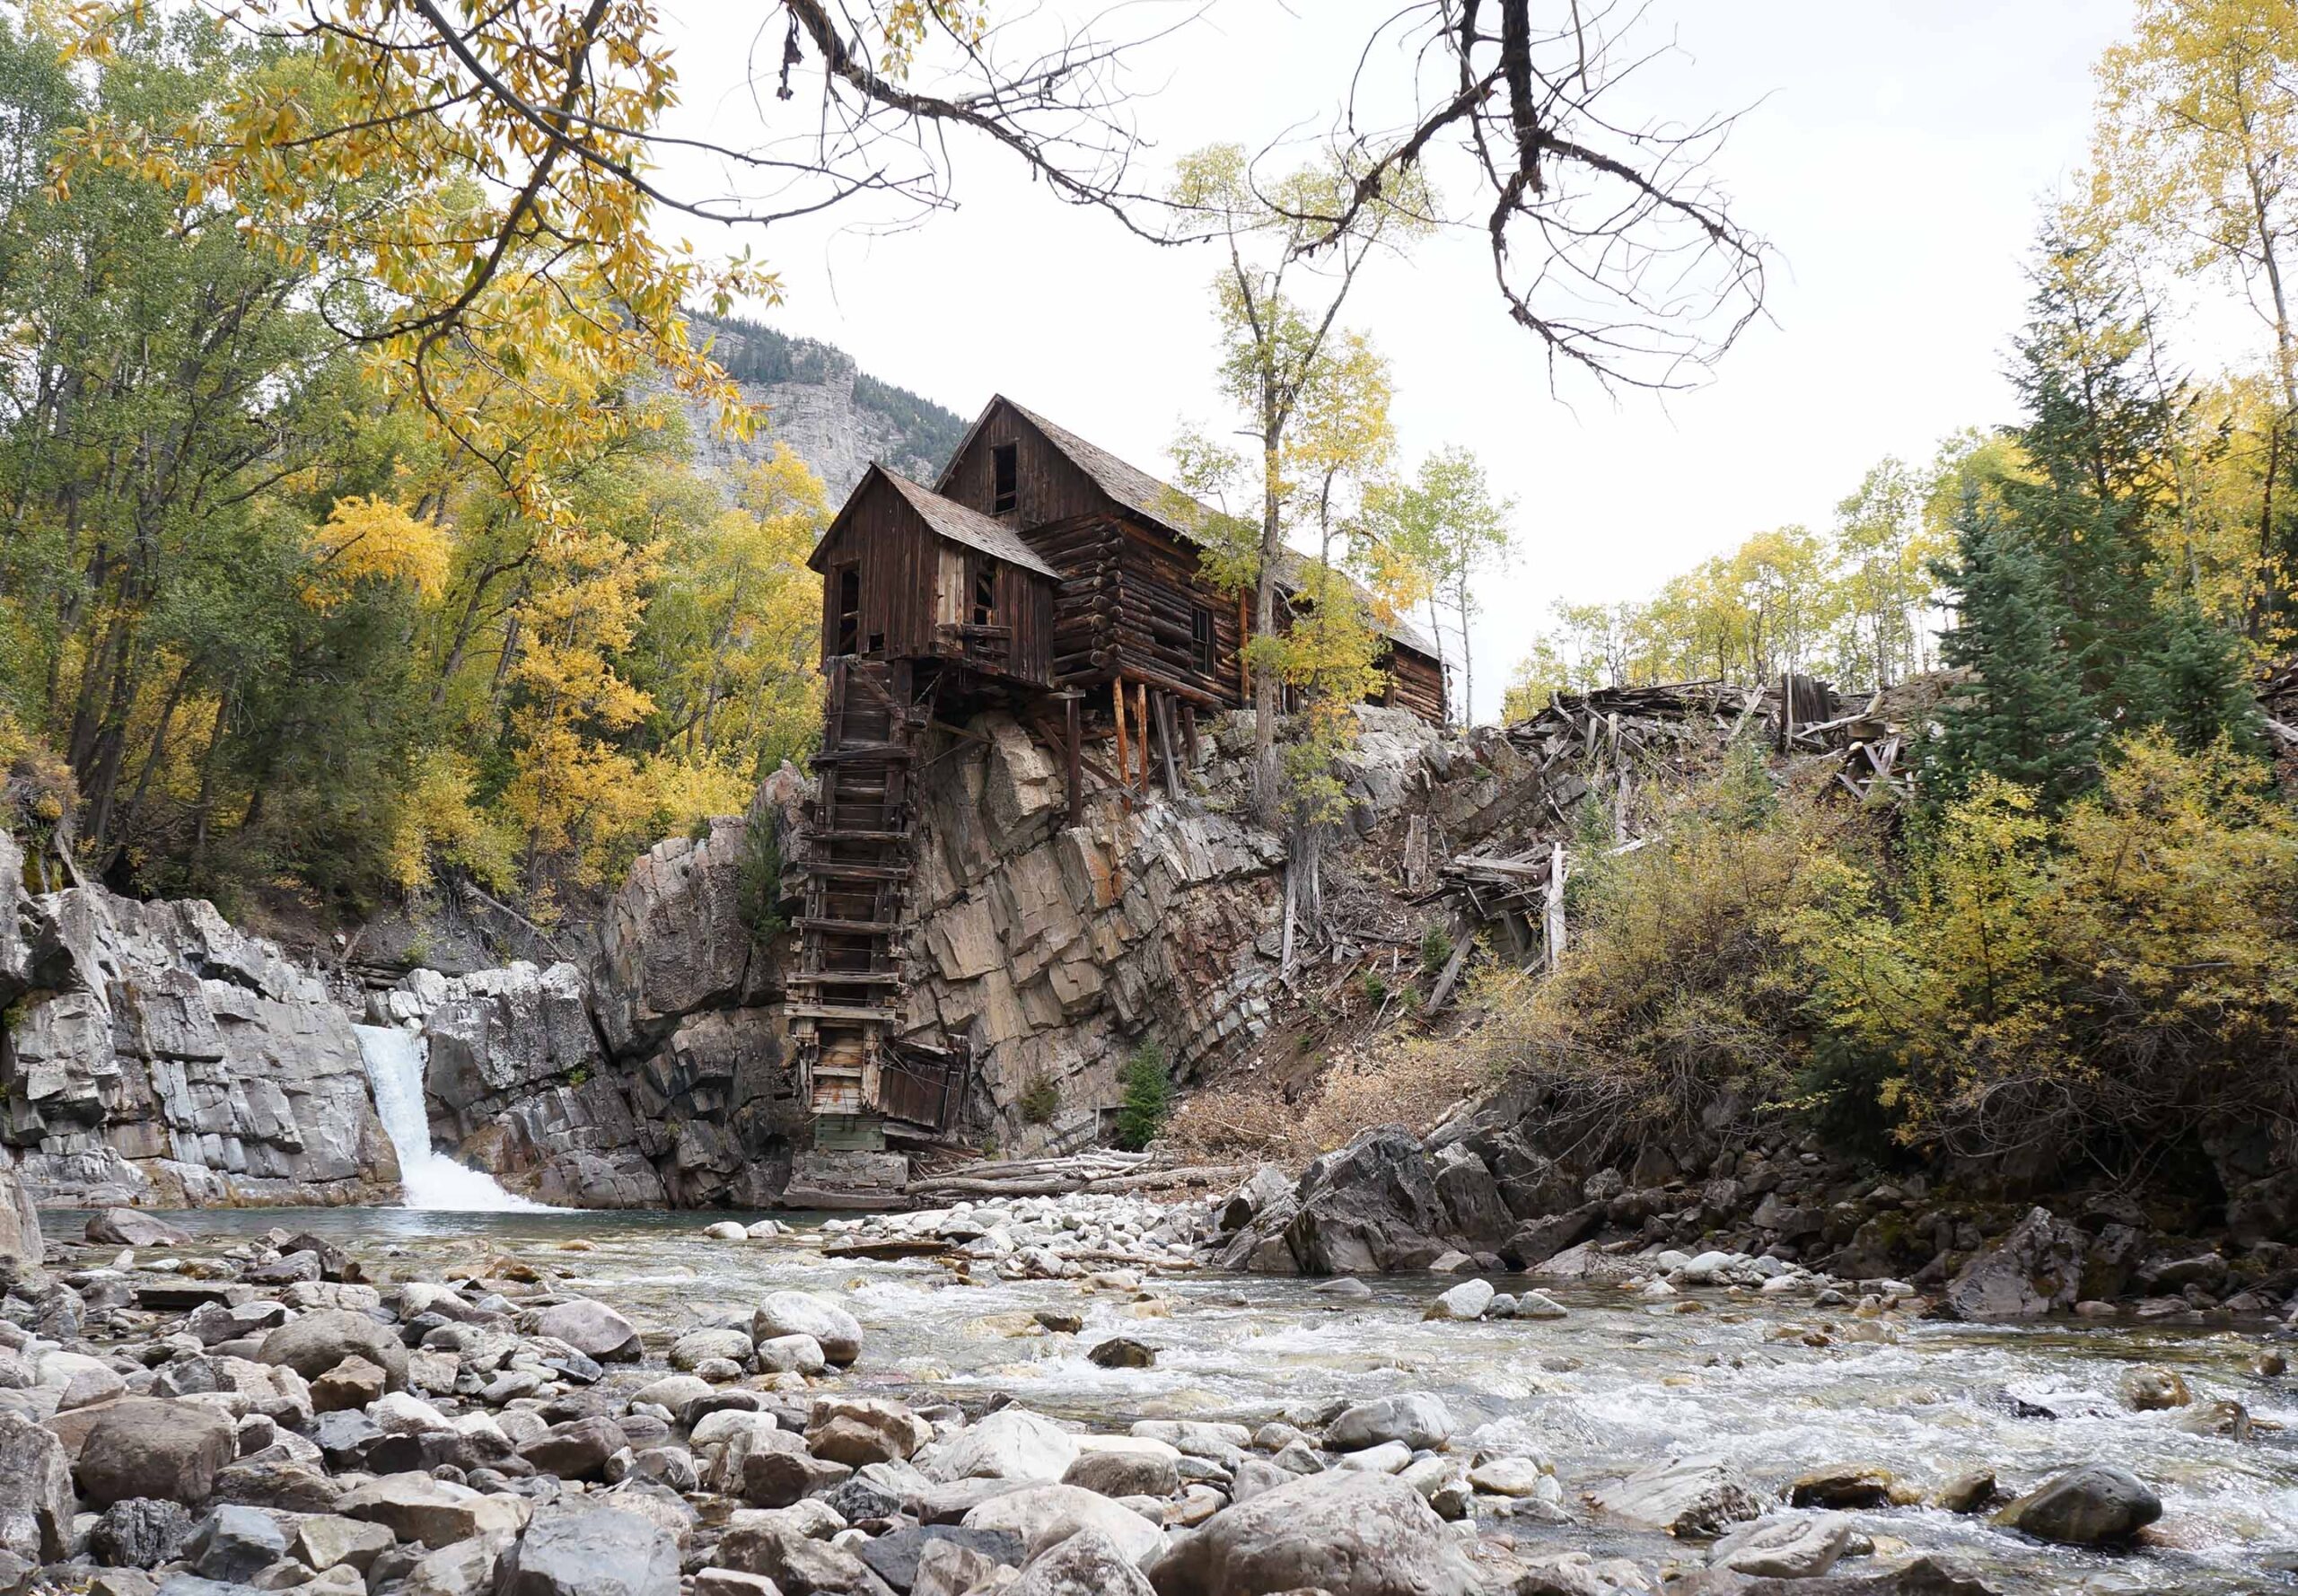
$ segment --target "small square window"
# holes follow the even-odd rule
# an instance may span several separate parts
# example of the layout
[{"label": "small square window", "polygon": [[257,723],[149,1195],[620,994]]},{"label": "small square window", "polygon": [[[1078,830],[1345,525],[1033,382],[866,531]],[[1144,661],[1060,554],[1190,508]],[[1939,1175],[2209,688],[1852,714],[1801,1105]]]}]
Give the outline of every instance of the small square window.
[{"label": "small square window", "polygon": [[1210,677],[1216,671],[1216,647],[1212,612],[1205,606],[1191,606],[1191,631],[1192,656],[1197,671]]},{"label": "small square window", "polygon": [[994,475],[993,513],[1004,513],[1016,509],[1018,498],[1018,447],[1013,444],[1002,444],[992,447]]}]

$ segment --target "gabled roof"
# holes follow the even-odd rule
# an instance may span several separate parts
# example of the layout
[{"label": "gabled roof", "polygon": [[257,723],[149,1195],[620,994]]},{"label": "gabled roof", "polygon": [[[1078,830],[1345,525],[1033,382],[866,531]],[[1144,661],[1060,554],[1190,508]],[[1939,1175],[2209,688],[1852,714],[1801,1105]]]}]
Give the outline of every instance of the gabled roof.
[{"label": "gabled roof", "polygon": [[[1111,500],[1190,543],[1203,544],[1202,527],[1221,513],[1195,498],[999,393],[984,408],[953,452],[936,486],[944,487],[990,415],[1003,404],[1035,428]],[[1437,646],[1409,622],[1400,618],[1378,628],[1393,642],[1435,661],[1441,658]],[[1298,591],[1302,555],[1288,549],[1277,581],[1290,591]],[[1354,583],[1361,596],[1370,599],[1362,584]]]},{"label": "gabled roof", "polygon": [[822,570],[822,552],[873,478],[882,478],[919,516],[937,536],[1058,582],[1060,574],[1044,562],[1016,532],[1000,522],[929,490],[886,467],[873,461],[810,556],[808,563],[812,569]]}]

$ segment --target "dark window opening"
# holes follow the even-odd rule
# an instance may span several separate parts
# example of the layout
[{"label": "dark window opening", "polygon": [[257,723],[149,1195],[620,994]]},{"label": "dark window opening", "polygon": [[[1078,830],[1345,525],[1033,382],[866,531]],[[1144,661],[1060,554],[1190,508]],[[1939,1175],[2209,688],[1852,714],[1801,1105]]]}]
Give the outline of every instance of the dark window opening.
[{"label": "dark window opening", "polygon": [[882,655],[885,646],[885,639],[883,632],[873,632],[869,635],[867,653],[872,656]]},{"label": "dark window opening", "polygon": [[1018,447],[1013,444],[995,445],[992,450],[994,479],[993,513],[1004,513],[1015,509],[1018,497]]},{"label": "dark window opening", "polygon": [[1206,607],[1192,606],[1190,614],[1192,655],[1196,668],[1200,673],[1210,676],[1216,672],[1215,637],[1212,613]]},{"label": "dark window opening", "polygon": [[987,560],[977,560],[973,566],[971,589],[971,623],[977,626],[987,626],[994,623],[996,573],[995,566]]},{"label": "dark window opening", "polygon": [[849,565],[840,568],[836,576],[837,611],[835,654],[850,655],[857,652],[860,628],[860,601],[858,568]]}]

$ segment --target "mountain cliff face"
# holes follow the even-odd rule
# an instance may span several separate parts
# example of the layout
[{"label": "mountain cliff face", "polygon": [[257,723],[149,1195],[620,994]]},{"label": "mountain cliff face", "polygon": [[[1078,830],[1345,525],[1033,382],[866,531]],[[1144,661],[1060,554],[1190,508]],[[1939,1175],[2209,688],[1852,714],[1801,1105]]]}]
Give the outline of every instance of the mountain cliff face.
[{"label": "mountain cliff face", "polygon": [[859,371],[852,357],[830,345],[789,336],[752,321],[697,315],[692,318],[697,334],[712,338],[713,355],[737,381],[746,399],[766,410],[766,422],[749,441],[723,438],[698,415],[694,428],[698,465],[730,473],[768,455],[776,443],[786,443],[826,483],[833,504],[842,502],[873,460],[915,479],[931,483],[953,452],[968,424],[964,417]]}]

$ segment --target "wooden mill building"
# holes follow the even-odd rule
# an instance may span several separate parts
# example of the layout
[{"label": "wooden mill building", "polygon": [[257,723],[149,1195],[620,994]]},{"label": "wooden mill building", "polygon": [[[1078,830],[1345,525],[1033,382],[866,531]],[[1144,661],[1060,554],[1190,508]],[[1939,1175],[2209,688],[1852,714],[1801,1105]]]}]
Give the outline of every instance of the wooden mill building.
[{"label": "wooden mill building", "polygon": [[[806,885],[789,1009],[802,1081],[822,1145],[873,1145],[887,1129],[932,1135],[953,1124],[966,1067],[962,1052],[899,1040],[917,748],[930,723],[1000,703],[1066,748],[1073,819],[1084,769],[1119,787],[1178,786],[1177,767],[1196,754],[1198,715],[1249,705],[1249,608],[1203,574],[1200,531],[1214,513],[1198,502],[1000,395],[977,418],[933,489],[873,464],[857,485],[809,558],[823,579],[822,667],[827,685],[819,800],[803,869]],[[1443,671],[1434,646],[1408,626],[1390,627],[1384,701],[1436,721],[1444,714]]]}]

